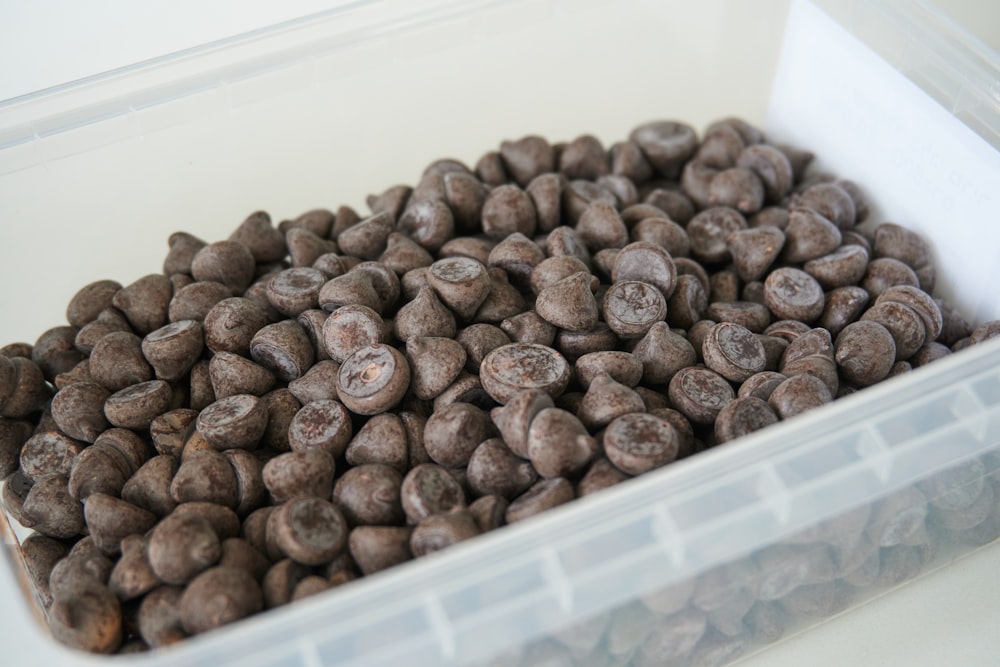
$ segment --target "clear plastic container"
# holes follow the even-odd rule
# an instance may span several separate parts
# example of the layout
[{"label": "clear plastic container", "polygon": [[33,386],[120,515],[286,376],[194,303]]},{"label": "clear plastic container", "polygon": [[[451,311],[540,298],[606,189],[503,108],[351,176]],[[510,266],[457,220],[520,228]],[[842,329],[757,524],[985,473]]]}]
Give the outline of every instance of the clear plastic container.
[{"label": "clear plastic container", "polygon": [[[874,207],[873,221],[895,219],[932,240],[940,268],[939,289],[976,320],[999,318],[995,231],[976,225],[975,210],[989,211],[1000,172],[997,145],[996,55],[982,48],[925,5],[895,0],[848,3],[784,3],[542,2],[367,2],[0,105],[0,278],[8,287],[0,295],[0,341],[30,340],[62,319],[62,307],[81,284],[107,276],[126,283],[160,266],[168,233],[181,228],[208,240],[222,239],[248,212],[262,207],[279,219],[319,206],[362,205],[364,196],[398,182],[413,183],[429,161],[448,154],[470,163],[504,139],[535,132],[560,141],[589,131],[608,144],[651,118],[677,118],[701,127],[722,116],[741,115],[777,137],[816,151],[824,168],[864,184]],[[869,599],[1000,537],[1000,343],[974,348],[748,437],[441,553],[165,649],[115,660],[135,665],[511,665],[573,660],[578,664],[723,664]],[[13,534],[0,565],[0,640],[10,663],[96,664],[107,659],[66,651],[48,637],[25,579]],[[886,61],[864,46],[879,25],[876,40]],[[899,152],[918,138],[925,150],[916,156]],[[954,226],[939,224],[941,208],[954,213]],[[935,170],[946,177],[925,188],[925,175]]]}]

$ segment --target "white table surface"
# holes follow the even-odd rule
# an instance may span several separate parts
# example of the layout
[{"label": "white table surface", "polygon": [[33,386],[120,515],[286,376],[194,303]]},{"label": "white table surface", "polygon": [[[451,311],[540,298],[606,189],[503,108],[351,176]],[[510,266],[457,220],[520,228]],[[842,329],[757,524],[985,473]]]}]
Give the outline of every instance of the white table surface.
[{"label": "white table surface", "polygon": [[[227,0],[149,0],[139,3],[122,0],[95,0],[86,4],[70,0],[0,2],[0,95],[1,101],[106,71],[323,10],[344,3],[331,0],[285,0],[280,3]],[[742,662],[747,665],[774,667],[813,665],[820,667],[830,665],[936,667],[944,665],[983,666],[1000,664],[1000,544],[994,544],[964,558],[960,564],[929,574],[919,583],[872,602]],[[987,0],[936,0],[938,4],[995,49],[1000,50],[1000,4]]]}]

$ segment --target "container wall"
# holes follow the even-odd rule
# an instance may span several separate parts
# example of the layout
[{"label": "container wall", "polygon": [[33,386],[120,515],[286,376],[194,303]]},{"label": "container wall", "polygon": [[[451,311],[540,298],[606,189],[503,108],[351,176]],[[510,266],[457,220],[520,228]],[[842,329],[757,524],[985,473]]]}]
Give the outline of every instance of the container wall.
[{"label": "container wall", "polygon": [[[1000,385],[1000,374],[991,370],[973,375],[961,389],[953,385],[924,402],[917,400],[894,406],[856,428],[840,429],[803,450],[777,456],[744,474],[741,489],[768,489],[755,500],[752,493],[706,483],[704,492],[677,506],[666,506],[654,520],[674,527],[673,534],[687,534],[693,541],[681,547],[680,539],[644,562],[633,553],[618,555],[622,571],[597,575],[609,590],[641,576],[670,578],[665,585],[642,586],[636,597],[561,628],[488,664],[536,664],[543,659],[565,659],[566,664],[721,665],[753,653],[908,582],[1000,537],[1000,410],[994,400]],[[782,528],[861,496],[868,500],[785,535],[736,558],[716,557],[728,548],[751,543]],[[697,562],[714,564],[692,576],[670,577],[664,574],[684,567],[687,546]],[[730,525],[712,510],[730,503]]]}]

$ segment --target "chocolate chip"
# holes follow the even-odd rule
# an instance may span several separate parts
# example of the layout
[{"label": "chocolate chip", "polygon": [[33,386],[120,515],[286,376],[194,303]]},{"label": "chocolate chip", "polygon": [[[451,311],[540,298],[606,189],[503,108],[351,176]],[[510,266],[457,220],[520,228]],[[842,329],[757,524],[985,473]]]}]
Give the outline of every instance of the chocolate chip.
[{"label": "chocolate chip", "polygon": [[537,413],[531,421],[528,431],[526,446],[528,456],[539,475],[545,478],[556,478],[567,477],[585,467],[598,453],[598,445],[590,435],[582,422],[573,414],[558,408],[544,408]]},{"label": "chocolate chip", "polygon": [[824,292],[818,282],[811,276],[802,270],[789,267],[784,267],[772,271],[765,280],[764,296],[767,305],[777,319],[799,320],[806,323],[814,322],[822,314],[825,303]]},{"label": "chocolate chip", "polygon": [[415,558],[422,557],[478,535],[480,531],[471,513],[467,510],[463,509],[441,514],[437,514],[426,518],[415,527],[410,537],[410,549]]},{"label": "chocolate chip", "polygon": [[433,515],[444,513],[465,506],[465,495],[461,487],[444,467],[434,464],[421,464],[412,468],[404,478],[401,488],[401,503],[407,518],[414,523],[418,523]]},{"label": "chocolate chip", "polygon": [[603,302],[603,310],[604,318],[610,328],[622,338],[642,338],[654,324],[665,319],[667,312],[667,303],[662,292],[654,286],[640,281],[628,280],[614,283],[606,292]]},{"label": "chocolate chip", "polygon": [[712,424],[720,410],[735,397],[735,392],[725,379],[710,369],[691,366],[680,370],[670,379],[668,391],[672,404],[685,416],[696,424]]},{"label": "chocolate chip", "polygon": [[740,382],[765,369],[767,360],[763,346],[751,331],[740,325],[727,322],[723,322],[714,326],[709,332],[702,346],[702,354],[707,366],[725,378],[734,382]]},{"label": "chocolate chip", "polygon": [[354,413],[365,415],[373,415],[387,410],[399,403],[407,389],[411,378],[409,366],[404,355],[394,348],[384,344],[375,344],[359,349],[341,364],[338,380],[338,395],[345,406]]},{"label": "chocolate chip", "polygon": [[485,358],[481,367],[480,376],[484,388],[494,400],[503,405],[518,392],[527,389],[539,389],[553,397],[561,394],[568,384],[570,376],[570,368],[564,357],[555,350],[541,345],[525,343],[513,343],[496,349]]},{"label": "chocolate chip", "polygon": [[573,487],[565,478],[557,477],[549,479],[544,479],[539,481],[509,504],[506,514],[506,520],[509,524],[526,519],[574,499],[575,493]]},{"label": "chocolate chip", "polygon": [[617,468],[630,475],[637,475],[662,466],[672,461],[677,457],[680,447],[680,437],[671,423],[660,417],[644,413],[631,413],[620,416],[610,423],[604,432],[603,441],[605,452],[608,458]]}]

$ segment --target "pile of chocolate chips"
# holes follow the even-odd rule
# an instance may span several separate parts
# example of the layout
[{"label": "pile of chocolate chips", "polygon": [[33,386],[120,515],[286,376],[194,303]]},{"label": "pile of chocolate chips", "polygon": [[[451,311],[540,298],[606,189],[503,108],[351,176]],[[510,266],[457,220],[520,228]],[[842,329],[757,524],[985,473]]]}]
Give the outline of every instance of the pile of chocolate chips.
[{"label": "pile of chocolate chips", "polygon": [[162,270],[124,286],[110,279],[83,286],[67,307],[67,324],[44,332],[35,343],[0,348],[0,463],[4,506],[11,517],[35,532],[21,544],[25,561],[54,636],[69,646],[96,652],[132,652],[163,646],[448,547],[796,415],[1000,333],[997,321],[973,328],[946,303],[931,296],[936,275],[926,241],[895,223],[863,228],[868,208],[856,183],[807,172],[811,153],[770,143],[749,123],[730,118],[709,126],[701,139],[680,122],[648,122],[608,149],[590,135],[559,145],[531,135],[486,153],[472,169],[450,158],[430,163],[415,187],[399,185],[368,198],[369,212],[314,210],[275,226],[263,211],[250,215],[227,240],[208,243],[188,233],[173,234]]}]

